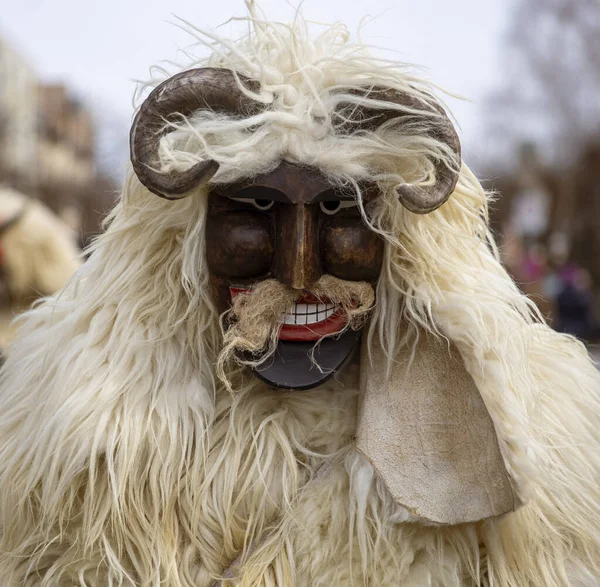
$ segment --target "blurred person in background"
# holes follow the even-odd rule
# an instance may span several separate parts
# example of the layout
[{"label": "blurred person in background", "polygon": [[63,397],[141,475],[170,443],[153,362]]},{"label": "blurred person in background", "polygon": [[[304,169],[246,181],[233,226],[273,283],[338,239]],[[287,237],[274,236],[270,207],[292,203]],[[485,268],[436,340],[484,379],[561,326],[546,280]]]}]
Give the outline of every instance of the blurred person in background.
[{"label": "blurred person in background", "polygon": [[12,189],[0,187],[0,356],[4,355],[9,344],[16,334],[17,326],[13,321],[16,315],[28,308],[39,297],[51,295],[64,286],[67,281],[80,265],[79,257],[80,253],[75,243],[75,237],[70,228],[44,205]]},{"label": "blurred person in background", "polygon": [[555,300],[557,292],[560,287],[557,283],[557,278],[550,262],[547,249],[542,243],[536,242],[527,246],[527,241],[509,230],[504,233],[501,248],[501,257],[504,264],[515,281],[519,285],[520,289],[532,299],[548,323],[552,323],[555,316]]},{"label": "blurred person in background", "polygon": [[556,298],[557,316],[555,327],[558,331],[575,336],[584,341],[590,341],[597,336],[598,326],[593,313],[593,304],[592,281],[590,273],[574,264],[569,264],[563,268],[560,275],[562,286]]}]

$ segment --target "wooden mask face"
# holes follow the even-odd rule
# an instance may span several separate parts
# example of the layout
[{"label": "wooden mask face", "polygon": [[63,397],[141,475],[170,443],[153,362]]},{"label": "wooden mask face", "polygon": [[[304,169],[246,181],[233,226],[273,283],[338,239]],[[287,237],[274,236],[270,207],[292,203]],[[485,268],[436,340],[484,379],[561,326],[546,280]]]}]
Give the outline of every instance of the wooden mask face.
[{"label": "wooden mask face", "polygon": [[[352,196],[336,190],[318,170],[283,162],[275,171],[238,184],[217,187],[209,195],[206,234],[207,257],[216,304],[221,314],[230,307],[232,296],[266,279],[275,279],[299,292],[301,296],[286,317],[280,332],[277,351],[269,361],[255,370],[255,374],[275,387],[287,389],[311,389],[333,375],[347,360],[360,337],[360,331],[346,330],[340,335],[334,336],[344,325],[344,319],[335,313],[335,309],[310,295],[311,288],[325,273],[346,281],[362,281],[376,284],[381,269],[383,254],[383,240],[365,224]],[[364,201],[376,195],[373,187],[362,192]],[[309,354],[312,350],[320,369],[312,363]]]}]

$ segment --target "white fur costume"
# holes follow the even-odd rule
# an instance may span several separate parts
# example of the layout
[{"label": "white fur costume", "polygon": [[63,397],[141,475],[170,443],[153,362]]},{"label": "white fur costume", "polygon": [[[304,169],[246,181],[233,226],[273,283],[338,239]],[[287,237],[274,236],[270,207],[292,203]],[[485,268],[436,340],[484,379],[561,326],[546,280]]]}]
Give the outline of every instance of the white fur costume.
[{"label": "white fur costume", "polygon": [[44,205],[14,190],[7,188],[0,188],[0,219],[5,222],[23,212],[22,217],[1,236],[2,255],[2,268],[11,299],[11,306],[0,307],[0,349],[4,350],[16,333],[16,327],[12,322],[16,312],[23,309],[39,296],[51,295],[63,287],[80,265],[78,251],[69,228]]},{"label": "white fur costume", "polygon": [[241,554],[241,564],[223,586],[317,586],[348,585],[560,587],[596,585],[600,570],[600,435],[598,431],[600,378],[582,345],[540,323],[499,262],[487,228],[487,196],[466,166],[451,200],[430,215],[417,216],[402,208],[393,194],[394,180],[429,181],[432,169],[430,158],[448,155],[416,125],[390,137],[384,132],[343,139],[327,135],[327,117],[334,100],[328,89],[352,86],[357,78],[421,93],[429,89],[399,67],[371,59],[362,47],[349,43],[345,28],[337,26],[311,41],[300,19],[292,27],[253,19],[254,34],[237,43],[217,40],[207,64],[232,68],[261,81],[264,100],[275,100],[270,111],[248,122],[203,113],[163,140],[164,167],[188,165],[208,154],[222,164],[214,181],[228,181],[272,169],[282,158],[317,166],[339,182],[376,177],[383,193],[370,221],[386,241],[386,254],[368,337],[378,337],[392,360],[406,342],[401,324],[408,323],[454,340],[492,416],[507,469],[531,497],[521,509],[500,519],[453,527],[428,526],[408,521],[406,510],[395,504],[369,464],[353,450],[359,389],[356,367],[329,384],[305,393],[281,393],[243,374],[233,374],[234,395],[215,382],[214,364],[221,342],[218,318],[209,289],[204,240],[207,189],[203,188],[184,200],[169,203],[152,195],[130,173],[106,231],[74,281],[58,295],[28,313],[2,374],[0,397],[0,574],[5,586],[133,586],[206,587],[218,580]]}]

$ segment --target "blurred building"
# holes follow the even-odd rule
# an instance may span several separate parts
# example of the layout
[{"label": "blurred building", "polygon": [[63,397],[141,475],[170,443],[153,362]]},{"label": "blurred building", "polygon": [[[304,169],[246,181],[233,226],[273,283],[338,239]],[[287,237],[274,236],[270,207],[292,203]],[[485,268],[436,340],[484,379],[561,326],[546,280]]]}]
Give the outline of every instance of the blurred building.
[{"label": "blurred building", "polygon": [[32,197],[40,199],[77,233],[81,244],[87,244],[91,235],[99,233],[102,216],[114,205],[115,191],[109,180],[99,175],[96,163],[96,133],[93,116],[84,103],[75,98],[68,87],[59,83],[47,84],[39,80],[33,67],[6,43],[0,40],[0,184],[15,188]]},{"label": "blurred building", "polygon": [[0,181],[26,192],[34,190],[37,184],[37,163],[38,82],[35,72],[29,63],[0,39]]},{"label": "blurred building", "polygon": [[90,185],[96,174],[94,158],[94,128],[91,116],[80,103],[70,97],[67,88],[63,85],[40,85],[39,90],[39,129],[38,151],[40,196],[52,209],[59,210],[76,204],[80,192]]}]

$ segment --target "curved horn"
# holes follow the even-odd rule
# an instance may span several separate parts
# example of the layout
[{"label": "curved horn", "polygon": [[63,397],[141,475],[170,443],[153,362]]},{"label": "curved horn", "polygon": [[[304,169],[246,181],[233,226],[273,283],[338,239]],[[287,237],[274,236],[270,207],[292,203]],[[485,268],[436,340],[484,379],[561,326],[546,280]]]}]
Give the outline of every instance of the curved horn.
[{"label": "curved horn", "polygon": [[[436,181],[434,185],[425,187],[408,184],[400,184],[396,189],[401,204],[413,213],[423,214],[432,212],[446,202],[454,190],[459,176],[455,169],[449,168],[443,161],[439,160],[434,163]],[[434,107],[441,116],[431,121],[440,123],[432,126],[431,136],[449,146],[456,155],[459,162],[461,157],[461,147],[459,138],[453,125],[443,108],[439,104],[426,102],[415,97],[390,88],[372,87],[359,94],[363,96],[378,93],[372,98],[384,101],[396,103],[409,109],[433,112]],[[357,112],[360,116],[357,121],[359,128],[373,130],[389,120],[410,114],[396,110],[352,105],[352,112],[351,117],[355,119]],[[358,91],[350,92],[356,95]]]},{"label": "curved horn", "polygon": [[[209,180],[218,170],[219,164],[213,160],[202,161],[182,172],[159,173],[152,168],[158,168],[158,148],[161,137],[168,133],[169,129],[165,122],[175,114],[187,116],[200,109],[208,109],[219,112],[230,112],[244,116],[254,115],[263,109],[264,105],[248,97],[240,90],[234,73],[230,70],[219,68],[200,68],[186,71],[175,75],[159,85],[151,92],[136,114],[130,133],[130,156],[134,171],[143,185],[154,194],[170,200],[181,199],[193,187]],[[253,92],[259,92],[260,83],[238,73],[237,77]]]}]

